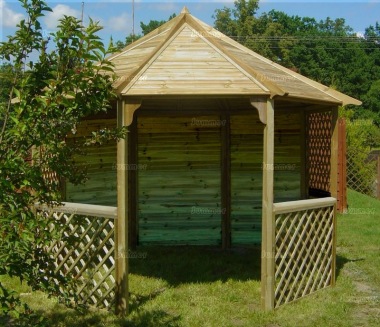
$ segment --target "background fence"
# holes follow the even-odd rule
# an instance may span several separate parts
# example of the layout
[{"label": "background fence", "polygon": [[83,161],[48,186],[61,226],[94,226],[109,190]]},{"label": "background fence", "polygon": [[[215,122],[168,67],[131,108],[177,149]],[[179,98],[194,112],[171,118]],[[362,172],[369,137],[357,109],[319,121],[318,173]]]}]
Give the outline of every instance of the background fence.
[{"label": "background fence", "polygon": [[363,149],[352,148],[348,147],[346,154],[347,160],[347,188],[349,188],[356,191],[369,196],[380,199],[380,156],[375,155],[371,155],[369,150]]}]

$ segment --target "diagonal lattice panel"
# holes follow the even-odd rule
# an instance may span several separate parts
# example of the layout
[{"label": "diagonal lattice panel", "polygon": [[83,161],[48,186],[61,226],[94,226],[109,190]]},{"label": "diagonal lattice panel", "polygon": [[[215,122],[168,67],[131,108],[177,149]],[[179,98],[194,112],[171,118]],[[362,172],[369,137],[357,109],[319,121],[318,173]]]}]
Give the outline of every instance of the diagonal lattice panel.
[{"label": "diagonal lattice panel", "polygon": [[376,181],[377,173],[378,168],[376,160],[370,156],[370,149],[349,148],[346,154],[347,162],[347,187],[363,194],[376,198],[376,183],[379,183],[380,181]]},{"label": "diagonal lattice panel", "polygon": [[47,216],[54,217],[55,222],[51,227],[60,230],[62,236],[60,240],[52,243],[47,250],[54,256],[56,269],[63,275],[72,277],[77,281],[74,291],[79,299],[79,304],[93,305],[102,308],[110,308],[114,302],[115,294],[115,280],[113,275],[115,264],[114,252],[115,248],[114,239],[114,218],[84,216],[73,213],[67,213],[52,211],[42,211]]},{"label": "diagonal lattice panel", "polygon": [[292,212],[282,213],[275,216],[275,289],[274,306],[277,307],[332,284],[334,228],[334,206],[328,207]]},{"label": "diagonal lattice panel", "polygon": [[329,192],[330,188],[330,178],[331,166],[330,162],[331,156],[332,119],[332,114],[331,110],[326,112],[311,112],[307,114],[306,135],[307,164],[308,182],[308,188]]}]

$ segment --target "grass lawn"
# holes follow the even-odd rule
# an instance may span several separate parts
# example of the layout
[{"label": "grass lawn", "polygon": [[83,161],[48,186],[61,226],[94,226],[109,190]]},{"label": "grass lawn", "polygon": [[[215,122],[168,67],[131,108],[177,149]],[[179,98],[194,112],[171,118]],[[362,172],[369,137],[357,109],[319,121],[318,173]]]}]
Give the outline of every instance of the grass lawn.
[{"label": "grass lawn", "polygon": [[42,293],[32,292],[25,286],[7,277],[0,276],[0,280],[5,284],[23,293],[22,298],[36,310],[42,312],[52,326],[111,326],[189,326],[193,327],[200,326],[264,326],[268,327],[319,326],[380,326],[380,202],[350,190],[348,194],[349,212],[338,217],[337,282],[335,287],[320,291],[296,302],[284,306],[272,312],[263,312],[260,308],[260,250],[251,248],[236,248],[226,252],[216,248],[204,247],[142,247],[136,251],[147,253],[145,259],[130,259],[131,314],[127,319],[121,319],[108,312],[100,310],[91,310],[83,314],[67,309]]}]

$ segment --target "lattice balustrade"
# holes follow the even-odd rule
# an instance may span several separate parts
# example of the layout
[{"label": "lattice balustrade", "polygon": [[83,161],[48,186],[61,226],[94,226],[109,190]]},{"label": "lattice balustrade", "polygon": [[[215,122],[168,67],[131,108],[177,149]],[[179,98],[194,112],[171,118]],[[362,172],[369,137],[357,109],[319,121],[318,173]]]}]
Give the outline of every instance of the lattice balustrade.
[{"label": "lattice balustrade", "polygon": [[369,150],[365,149],[357,149],[349,148],[346,154],[347,160],[347,187],[351,189],[366,195],[377,198],[377,189],[380,189],[376,184],[380,182],[379,180],[380,174],[376,173],[380,170],[378,166],[377,168],[378,163],[375,159],[371,157]]},{"label": "lattice balustrade", "polygon": [[[80,205],[70,204],[71,207],[54,208],[54,210],[47,210],[46,208],[39,212],[47,216],[55,218],[56,224],[51,228],[60,228],[62,235],[61,240],[55,242],[47,249],[54,257],[56,261],[56,271],[59,271],[62,275],[71,276],[77,281],[75,292],[79,299],[79,304],[93,305],[102,308],[110,308],[114,302],[115,296],[115,283],[114,274],[115,260],[114,253],[115,249],[114,236],[114,223],[116,208],[110,207],[112,213],[106,217],[101,217],[97,207],[104,209],[105,207],[100,206]],[[94,214],[83,214],[81,208],[84,206],[94,212]]]},{"label": "lattice balustrade", "polygon": [[307,163],[308,185],[309,188],[329,192],[330,188],[331,154],[332,121],[332,111],[325,112],[311,112],[307,114],[306,135]]},{"label": "lattice balustrade", "polygon": [[[334,243],[334,228],[335,224],[334,219],[334,207],[335,199],[331,198],[327,198],[327,200],[321,199],[317,200],[325,201],[324,207],[288,212],[292,209],[285,210],[281,210],[279,205],[275,217],[275,263],[274,306],[276,307],[292,301],[332,284],[334,279],[335,260]],[[314,200],[306,200],[306,204]]]}]

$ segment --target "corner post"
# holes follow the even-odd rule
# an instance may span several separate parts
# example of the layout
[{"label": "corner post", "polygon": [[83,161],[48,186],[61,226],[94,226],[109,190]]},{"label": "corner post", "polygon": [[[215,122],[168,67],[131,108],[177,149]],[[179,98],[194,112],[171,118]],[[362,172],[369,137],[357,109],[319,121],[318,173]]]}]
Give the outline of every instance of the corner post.
[{"label": "corner post", "polygon": [[338,115],[338,107],[331,107],[332,114],[331,129],[331,148],[330,171],[330,191],[331,197],[338,199],[338,154],[339,146],[338,148],[339,140]]},{"label": "corner post", "polygon": [[[128,259],[128,225],[130,212],[129,203],[130,196],[129,183],[129,172],[128,168],[129,158],[129,133],[127,133],[124,139],[120,139],[117,144],[117,218],[115,224],[115,266],[116,292],[115,310],[117,314],[124,315],[128,315],[129,310],[128,306],[129,302]],[[141,105],[141,101],[131,100],[123,100],[119,99],[117,105],[117,127],[120,128],[130,126],[133,121],[133,114]]]},{"label": "corner post", "polygon": [[[128,275],[128,207],[128,172],[126,169],[128,162],[128,132],[125,138],[118,141],[117,146],[117,217],[115,225],[115,263],[116,295],[115,308],[116,314],[124,315],[128,315],[129,294]],[[122,129],[125,125],[126,114],[124,110],[124,100],[119,100],[117,104],[117,127]]]},{"label": "corner post", "polygon": [[273,195],[274,189],[273,185],[274,177],[274,102],[272,99],[268,99],[266,103],[265,113],[266,119],[266,125],[264,131],[263,169],[263,184],[262,207],[262,243],[261,274],[261,299],[263,310],[272,310],[274,307],[275,262],[275,224],[273,210]]},{"label": "corner post", "polygon": [[[330,172],[330,192],[331,196],[338,200],[338,162],[339,140],[339,136],[338,113],[338,107],[332,107],[331,136],[331,149]],[[334,286],[336,278],[336,257],[337,235],[337,225],[336,221],[337,209],[337,203],[335,203],[333,211],[333,215],[332,254],[332,262],[331,266],[332,272],[331,277],[332,275],[331,285]]]}]

